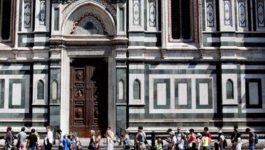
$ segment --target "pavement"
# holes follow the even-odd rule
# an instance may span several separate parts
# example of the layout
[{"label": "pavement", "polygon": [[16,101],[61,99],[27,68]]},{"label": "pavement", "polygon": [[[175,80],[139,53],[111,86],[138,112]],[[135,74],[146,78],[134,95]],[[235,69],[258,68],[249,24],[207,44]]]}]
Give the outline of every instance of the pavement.
[{"label": "pavement", "polygon": [[[82,147],[83,149],[87,150],[90,140],[89,138],[80,138],[80,143],[81,141]],[[258,145],[257,145],[255,150],[265,150],[265,139],[260,139]],[[120,143],[118,141],[114,143],[114,149],[117,150],[123,150],[123,146],[118,144]],[[106,144],[103,143],[107,140],[104,138],[103,138],[100,143],[101,148],[99,149],[102,150],[106,150]],[[248,142],[247,140],[243,140],[242,150],[247,150],[248,148]],[[0,139],[0,150],[3,150],[4,148],[4,140],[2,139]],[[56,140],[55,143],[52,148],[54,150],[58,150],[58,140]],[[227,140],[228,142],[228,148],[227,146],[226,150],[231,150],[231,144],[229,140]],[[151,141],[148,141],[147,150],[150,150],[151,148]],[[130,141],[131,149],[134,149],[133,144],[134,146],[133,140]],[[167,144],[164,140],[164,147],[163,149],[167,150]],[[39,143],[40,147],[43,145],[43,139],[41,139]],[[14,143],[18,142],[15,139]],[[213,149],[213,146],[212,147]]]}]

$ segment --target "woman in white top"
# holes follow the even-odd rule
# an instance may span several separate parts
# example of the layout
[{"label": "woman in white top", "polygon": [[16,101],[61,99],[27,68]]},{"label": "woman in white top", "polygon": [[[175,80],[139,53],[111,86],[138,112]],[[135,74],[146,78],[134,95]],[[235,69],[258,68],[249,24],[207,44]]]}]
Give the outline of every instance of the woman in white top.
[{"label": "woman in white top", "polygon": [[179,140],[178,149],[180,150],[184,150],[185,148],[185,142],[186,136],[184,135],[182,135],[181,138],[180,142]]},{"label": "woman in white top", "polygon": [[236,146],[236,150],[241,150],[242,145],[242,141],[241,137],[238,137],[237,139]]},{"label": "woman in white top", "polygon": [[105,144],[107,144],[107,146],[106,150],[113,150],[114,148],[114,146],[111,132],[110,130],[107,130],[106,134],[107,138],[106,136],[106,140]]}]

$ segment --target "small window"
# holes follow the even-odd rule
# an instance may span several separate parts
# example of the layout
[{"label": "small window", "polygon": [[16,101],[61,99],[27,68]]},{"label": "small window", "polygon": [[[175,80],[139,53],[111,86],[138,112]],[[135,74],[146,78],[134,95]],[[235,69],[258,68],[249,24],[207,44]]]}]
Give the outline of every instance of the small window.
[{"label": "small window", "polygon": [[10,38],[10,34],[11,18],[11,0],[0,0],[0,23],[1,31],[0,29],[1,35],[1,39],[4,40],[9,40]]},{"label": "small window", "polygon": [[37,90],[37,99],[44,99],[44,82],[41,80],[38,81]]},{"label": "small window", "polygon": [[172,37],[174,39],[191,39],[191,25],[190,0],[171,0],[171,19]]},{"label": "small window", "polygon": [[138,100],[141,99],[141,88],[140,81],[137,79],[136,79],[133,84],[133,98]]},{"label": "small window", "polygon": [[58,86],[57,81],[54,80],[52,83],[52,100],[57,100],[58,96]]},{"label": "small window", "polygon": [[227,79],[226,86],[226,98],[229,99],[234,99],[234,93],[233,86],[233,82],[230,78],[228,81]]}]

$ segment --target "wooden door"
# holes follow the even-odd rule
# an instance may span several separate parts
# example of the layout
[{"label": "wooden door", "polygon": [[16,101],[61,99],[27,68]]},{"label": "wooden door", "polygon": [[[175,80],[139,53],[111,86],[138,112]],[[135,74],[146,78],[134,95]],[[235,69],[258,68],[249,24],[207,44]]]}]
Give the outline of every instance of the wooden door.
[{"label": "wooden door", "polygon": [[81,60],[76,60],[71,63],[71,72],[70,106],[70,132],[77,132],[79,137],[88,137],[91,130],[101,130],[102,133],[105,133],[108,123],[108,116],[107,118],[108,110],[108,70],[107,63],[102,59],[92,59],[86,60],[79,59]]}]

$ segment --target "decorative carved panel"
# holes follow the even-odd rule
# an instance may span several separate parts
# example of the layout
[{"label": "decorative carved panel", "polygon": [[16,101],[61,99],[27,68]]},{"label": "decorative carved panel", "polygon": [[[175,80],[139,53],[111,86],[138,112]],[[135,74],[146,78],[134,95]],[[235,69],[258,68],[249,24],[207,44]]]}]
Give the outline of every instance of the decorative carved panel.
[{"label": "decorative carved panel", "polygon": [[224,0],[224,25],[232,25],[232,11],[231,8],[232,10],[231,5],[231,0]]},{"label": "decorative carved panel", "polygon": [[206,5],[206,7],[207,11],[206,9],[207,19],[207,26],[210,27],[214,27],[214,20],[215,22],[214,15],[215,17],[214,10],[214,4],[213,0],[207,0]]},{"label": "decorative carved panel", "polygon": [[140,0],[133,0],[133,24],[136,25],[140,25],[141,23],[141,7]]},{"label": "decorative carved panel", "polygon": [[40,3],[40,8],[39,17],[39,21],[41,25],[45,25],[46,19],[46,0],[41,0]]},{"label": "decorative carved panel", "polygon": [[29,0],[25,0],[24,3],[24,27],[27,28],[31,28],[31,1]]},{"label": "decorative carved panel", "polygon": [[149,26],[152,27],[156,27],[156,10],[157,12],[156,7],[156,1],[154,0],[149,0]]},{"label": "decorative carved panel", "polygon": [[264,0],[258,0],[257,5],[257,16],[258,26],[261,27],[265,27],[264,18],[265,14],[264,16]]},{"label": "decorative carved panel", "polygon": [[246,27],[246,1],[239,1],[238,4],[239,10],[238,8],[239,22],[239,26],[242,27]]}]

